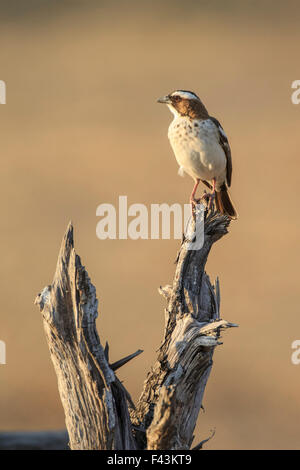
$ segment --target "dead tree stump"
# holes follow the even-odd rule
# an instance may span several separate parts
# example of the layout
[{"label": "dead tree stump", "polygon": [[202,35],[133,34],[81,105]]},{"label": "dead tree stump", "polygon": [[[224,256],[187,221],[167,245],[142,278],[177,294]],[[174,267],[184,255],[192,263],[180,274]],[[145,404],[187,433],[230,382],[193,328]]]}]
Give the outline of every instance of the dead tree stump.
[{"label": "dead tree stump", "polygon": [[35,301],[42,313],[44,327],[52,361],[57,375],[59,392],[64,410],[71,449],[125,450],[152,449],[191,449],[196,421],[201,407],[206,384],[211,370],[214,350],[219,343],[221,329],[237,326],[220,318],[220,293],[218,280],[212,285],[205,271],[205,266],[212,244],[226,234],[230,220],[226,217],[211,211],[206,215],[204,227],[204,244],[200,250],[189,250],[191,240],[183,239],[177,258],[173,284],[158,289],[167,301],[164,337],[155,363],[148,374],[141,397],[135,407],[128,392],[118,379],[116,373],[117,369],[142,352],[141,350],[112,364],[109,360],[109,347],[101,345],[95,324],[98,313],[98,303],[95,289],[74,248],[73,228],[70,223],[63,239],[52,284],[44,288]]}]

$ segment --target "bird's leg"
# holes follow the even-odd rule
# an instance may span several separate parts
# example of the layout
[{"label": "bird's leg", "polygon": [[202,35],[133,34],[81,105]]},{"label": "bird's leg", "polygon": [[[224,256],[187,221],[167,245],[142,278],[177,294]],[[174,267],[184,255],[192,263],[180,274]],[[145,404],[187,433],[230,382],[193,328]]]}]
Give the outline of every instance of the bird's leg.
[{"label": "bird's leg", "polygon": [[203,195],[200,200],[204,200],[208,211],[209,210],[213,207],[212,206],[213,200],[215,196],[216,186],[216,180],[214,177],[212,180],[212,186],[211,191],[210,193],[206,193],[206,191],[204,191]]},{"label": "bird's leg", "polygon": [[213,178],[212,183],[212,190],[210,195],[209,196],[209,203],[208,208],[211,209],[213,200],[215,198],[216,184],[216,178]]},{"label": "bird's leg", "polygon": [[200,181],[200,179],[196,179],[196,181],[191,194],[190,198],[190,202],[192,205],[192,207],[198,204],[199,203],[199,199],[196,199],[195,196],[196,191]]},{"label": "bird's leg", "polygon": [[197,205],[200,201],[200,199],[196,199],[195,196],[196,191],[198,187],[200,180],[201,179],[196,179],[195,184],[192,191],[190,198],[190,202],[192,207],[192,215],[195,221],[196,215],[196,207]]}]

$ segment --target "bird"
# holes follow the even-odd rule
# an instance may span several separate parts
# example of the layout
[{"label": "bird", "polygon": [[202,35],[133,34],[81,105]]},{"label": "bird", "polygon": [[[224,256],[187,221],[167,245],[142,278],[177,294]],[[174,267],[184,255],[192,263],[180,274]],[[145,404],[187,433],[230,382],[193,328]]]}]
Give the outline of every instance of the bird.
[{"label": "bird", "polygon": [[[193,209],[204,197],[209,199],[208,207],[212,206],[212,200],[215,199],[216,208],[219,213],[225,214],[230,218],[235,220],[238,216],[227,189],[231,186],[232,172],[232,162],[231,151],[227,136],[219,121],[210,115],[199,97],[193,92],[185,90],[176,90],[171,93],[156,100],[160,103],[166,104],[175,117],[168,128],[168,137],[176,159],[179,165],[179,175],[183,177],[185,173],[194,178],[194,186],[190,198]],[[212,191],[198,199],[195,196],[200,180]]]}]

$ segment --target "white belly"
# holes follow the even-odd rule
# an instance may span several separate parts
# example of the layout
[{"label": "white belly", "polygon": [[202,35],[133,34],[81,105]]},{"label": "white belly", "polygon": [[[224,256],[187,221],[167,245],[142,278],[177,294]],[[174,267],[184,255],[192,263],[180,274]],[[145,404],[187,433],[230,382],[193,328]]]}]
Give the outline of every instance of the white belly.
[{"label": "white belly", "polygon": [[219,142],[218,130],[212,121],[208,120],[197,121],[189,119],[185,117],[176,117],[169,127],[168,136],[177,161],[187,174],[194,178],[198,178],[202,180],[210,181],[215,177],[218,183],[222,184],[225,179],[226,169],[226,156]]}]

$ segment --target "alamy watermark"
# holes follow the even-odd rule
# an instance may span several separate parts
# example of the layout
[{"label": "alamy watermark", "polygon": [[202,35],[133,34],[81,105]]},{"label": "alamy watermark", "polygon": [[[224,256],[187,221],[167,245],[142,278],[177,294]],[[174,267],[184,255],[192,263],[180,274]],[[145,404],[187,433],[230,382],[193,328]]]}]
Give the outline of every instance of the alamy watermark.
[{"label": "alamy watermark", "polygon": [[6,364],[6,346],[5,342],[0,340],[0,365]]},{"label": "alamy watermark", "polygon": [[300,340],[294,340],[292,343],[291,348],[295,350],[292,354],[291,356],[291,360],[292,364],[297,365],[299,365],[300,363]]},{"label": "alamy watermark", "polygon": [[291,100],[293,104],[298,105],[300,102],[300,80],[296,80],[292,82],[291,88],[296,89],[292,94],[291,96]]},{"label": "alamy watermark", "polygon": [[158,204],[151,204],[149,211],[146,205],[138,203],[132,204],[128,206],[127,196],[119,196],[119,201],[118,208],[111,204],[105,203],[99,205],[96,210],[96,215],[102,218],[96,225],[96,234],[99,239],[104,240],[109,239],[113,240],[120,239],[118,240],[130,239],[134,240],[143,239],[143,240],[171,239],[171,221],[173,218],[173,239],[182,239],[182,233],[190,242],[187,249],[191,250],[198,250],[203,246],[204,238],[204,216],[205,206],[198,203],[195,213],[195,224],[189,223],[191,216],[191,204],[186,204],[182,207],[178,202],[171,205],[166,203]]},{"label": "alamy watermark", "polygon": [[6,104],[6,83],[2,80],[0,80],[0,104]]}]

